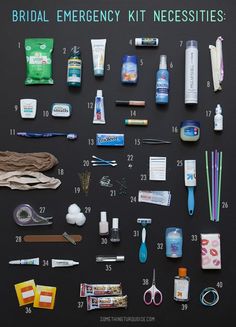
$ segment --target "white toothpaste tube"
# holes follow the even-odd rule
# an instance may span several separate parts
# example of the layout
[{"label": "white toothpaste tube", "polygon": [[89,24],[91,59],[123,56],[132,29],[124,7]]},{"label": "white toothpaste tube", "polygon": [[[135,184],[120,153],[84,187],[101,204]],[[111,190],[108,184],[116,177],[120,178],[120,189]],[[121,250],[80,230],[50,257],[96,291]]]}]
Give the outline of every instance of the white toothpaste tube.
[{"label": "white toothpaste tube", "polygon": [[104,69],[105,55],[106,39],[93,39],[91,40],[92,50],[93,60],[94,76],[104,76]]},{"label": "white toothpaste tube", "polygon": [[104,100],[102,92],[102,90],[97,90],[97,94],[95,98],[94,112],[93,123],[94,124],[105,124],[105,117],[104,104]]},{"label": "white toothpaste tube", "polygon": [[9,261],[9,264],[14,265],[39,265],[39,259],[38,257],[36,258],[27,259],[15,260]]},{"label": "white toothpaste tube", "polygon": [[69,267],[77,265],[79,265],[79,262],[73,261],[74,260],[58,259],[53,259],[51,260],[52,268],[59,267]]}]

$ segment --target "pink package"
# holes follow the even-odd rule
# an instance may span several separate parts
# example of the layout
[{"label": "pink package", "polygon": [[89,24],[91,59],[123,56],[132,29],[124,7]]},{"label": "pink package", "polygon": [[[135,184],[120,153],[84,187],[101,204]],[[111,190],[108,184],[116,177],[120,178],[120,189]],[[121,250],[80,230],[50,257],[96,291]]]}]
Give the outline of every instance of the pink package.
[{"label": "pink package", "polygon": [[221,269],[221,257],[220,238],[220,234],[216,233],[214,234],[201,234],[201,265],[202,269]]}]

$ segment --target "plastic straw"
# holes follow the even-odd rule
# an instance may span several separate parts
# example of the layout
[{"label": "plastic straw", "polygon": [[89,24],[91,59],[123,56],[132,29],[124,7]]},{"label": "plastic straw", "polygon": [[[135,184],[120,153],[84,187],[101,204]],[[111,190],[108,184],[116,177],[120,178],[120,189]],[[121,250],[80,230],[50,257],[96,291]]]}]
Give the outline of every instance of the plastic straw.
[{"label": "plastic straw", "polygon": [[217,221],[221,220],[220,219],[220,213],[221,197],[221,192],[222,176],[222,170],[223,156],[223,152],[220,152],[219,157],[219,179],[218,196],[218,200]]},{"label": "plastic straw", "polygon": [[215,187],[215,181],[214,174],[215,176],[214,171],[215,173],[214,168],[214,153],[212,150],[211,155],[211,162],[212,174],[211,178],[212,176],[212,200],[211,198],[212,204],[212,218],[214,222],[215,220],[215,208],[214,203]]},{"label": "plastic straw", "polygon": [[210,180],[209,175],[208,157],[208,151],[205,151],[205,157],[206,173],[207,181],[208,197],[209,208],[210,216],[210,220],[213,220],[212,215],[211,198]]},{"label": "plastic straw", "polygon": [[214,157],[214,217],[216,222],[217,220],[217,212],[218,204],[217,200],[218,196],[218,163],[218,152],[219,151],[215,150]]}]

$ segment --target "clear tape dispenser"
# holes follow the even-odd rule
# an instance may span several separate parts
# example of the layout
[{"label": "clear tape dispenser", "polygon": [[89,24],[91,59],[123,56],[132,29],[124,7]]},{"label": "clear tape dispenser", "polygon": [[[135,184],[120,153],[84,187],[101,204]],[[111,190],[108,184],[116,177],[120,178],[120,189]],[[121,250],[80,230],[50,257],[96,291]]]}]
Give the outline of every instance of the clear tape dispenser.
[{"label": "clear tape dispenser", "polygon": [[19,204],[15,209],[13,213],[13,217],[16,223],[17,224],[21,226],[29,226],[46,225],[50,225],[54,222],[52,222],[53,217],[43,217],[38,214],[37,213],[29,204]]}]

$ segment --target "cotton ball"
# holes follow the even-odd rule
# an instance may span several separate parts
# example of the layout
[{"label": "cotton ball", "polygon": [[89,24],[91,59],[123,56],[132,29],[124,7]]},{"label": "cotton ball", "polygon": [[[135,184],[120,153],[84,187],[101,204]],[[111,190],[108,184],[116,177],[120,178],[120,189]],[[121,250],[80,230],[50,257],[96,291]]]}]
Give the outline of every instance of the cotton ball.
[{"label": "cotton ball", "polygon": [[71,224],[75,224],[76,222],[77,215],[72,214],[68,213],[66,216],[66,219],[67,223]]},{"label": "cotton ball", "polygon": [[76,219],[75,221],[76,225],[81,226],[85,223],[86,219],[85,215],[81,212],[76,215]]},{"label": "cotton ball", "polygon": [[81,212],[81,209],[80,208],[77,204],[73,203],[75,204],[71,204],[68,208],[68,213],[71,214],[76,214]]}]

